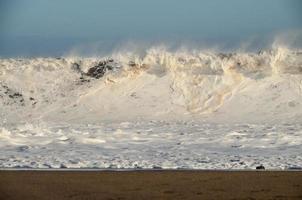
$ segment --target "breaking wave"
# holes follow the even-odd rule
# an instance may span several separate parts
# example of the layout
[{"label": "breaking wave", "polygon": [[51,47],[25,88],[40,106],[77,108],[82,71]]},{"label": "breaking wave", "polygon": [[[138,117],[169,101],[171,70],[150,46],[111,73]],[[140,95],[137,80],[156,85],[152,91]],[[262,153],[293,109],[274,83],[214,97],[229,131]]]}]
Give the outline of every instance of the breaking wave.
[{"label": "breaking wave", "polygon": [[302,112],[302,51],[285,48],[277,48],[256,53],[239,52],[233,53],[220,53],[208,51],[188,50],[169,51],[164,48],[150,48],[142,54],[138,54],[130,52],[118,52],[103,58],[87,58],[75,57],[53,58],[30,58],[0,59],[0,115],[3,124],[9,122],[38,120],[83,122],[88,121],[143,119],[181,119],[186,118],[224,120],[275,120],[298,119]]}]

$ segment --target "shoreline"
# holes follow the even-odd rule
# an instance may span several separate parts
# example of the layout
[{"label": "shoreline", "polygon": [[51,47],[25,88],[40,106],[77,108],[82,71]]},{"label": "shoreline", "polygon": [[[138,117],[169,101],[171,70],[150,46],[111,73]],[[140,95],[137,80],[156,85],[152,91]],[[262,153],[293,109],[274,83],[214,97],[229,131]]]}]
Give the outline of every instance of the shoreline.
[{"label": "shoreline", "polygon": [[51,172],[69,172],[67,171],[74,172],[145,172],[159,172],[163,171],[163,172],[167,171],[172,172],[222,172],[302,172],[302,168],[298,168],[278,169],[201,169],[179,168],[175,169],[171,168],[11,168],[7,167],[9,168],[0,168],[0,172],[3,171],[31,171],[36,172],[34,171],[40,172],[38,171],[44,172],[42,171]]}]

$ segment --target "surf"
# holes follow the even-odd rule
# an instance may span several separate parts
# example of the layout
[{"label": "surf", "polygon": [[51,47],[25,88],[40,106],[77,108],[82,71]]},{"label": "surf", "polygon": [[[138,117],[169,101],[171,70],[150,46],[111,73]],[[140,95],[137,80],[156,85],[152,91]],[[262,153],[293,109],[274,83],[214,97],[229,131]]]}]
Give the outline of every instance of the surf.
[{"label": "surf", "polygon": [[187,120],[192,119],[197,120],[233,122],[245,121],[254,122],[265,120],[270,121],[300,121],[302,113],[302,50],[285,48],[280,47],[258,52],[217,52],[209,50],[186,50],[182,49],[171,51],[161,47],[151,47],[142,53],[126,52],[116,52],[103,57],[75,57],[45,58],[20,58],[0,59],[0,111],[2,123],[6,123],[15,121],[30,122],[38,120],[54,122],[60,121],[81,123],[86,122],[138,120]]}]

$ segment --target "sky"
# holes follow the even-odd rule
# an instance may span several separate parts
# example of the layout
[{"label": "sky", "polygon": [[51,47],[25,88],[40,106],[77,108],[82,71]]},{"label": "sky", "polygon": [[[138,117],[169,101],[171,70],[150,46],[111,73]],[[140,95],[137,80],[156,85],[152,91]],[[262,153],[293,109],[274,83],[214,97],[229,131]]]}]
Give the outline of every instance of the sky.
[{"label": "sky", "polygon": [[111,48],[128,41],[140,43],[159,43],[163,42],[181,44],[179,43],[234,46],[245,41],[252,41],[259,44],[263,44],[277,34],[289,31],[302,30],[302,0],[296,0],[176,0],[56,0],[0,0],[0,57],[29,56],[58,56],[77,48],[90,53]]}]

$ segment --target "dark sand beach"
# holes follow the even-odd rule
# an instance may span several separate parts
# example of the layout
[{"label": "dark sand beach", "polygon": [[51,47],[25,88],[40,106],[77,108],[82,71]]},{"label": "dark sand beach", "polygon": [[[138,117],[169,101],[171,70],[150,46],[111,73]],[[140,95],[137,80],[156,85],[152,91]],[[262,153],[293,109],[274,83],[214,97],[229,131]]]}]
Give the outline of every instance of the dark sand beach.
[{"label": "dark sand beach", "polygon": [[278,200],[285,199],[302,199],[302,171],[188,171],[165,170],[153,171],[5,171],[0,171],[0,200],[10,200],[21,199],[26,200],[45,199],[49,200],[70,199],[105,199],[109,200],[118,199],[211,199],[244,199],[248,200],[257,199],[274,199]]}]

